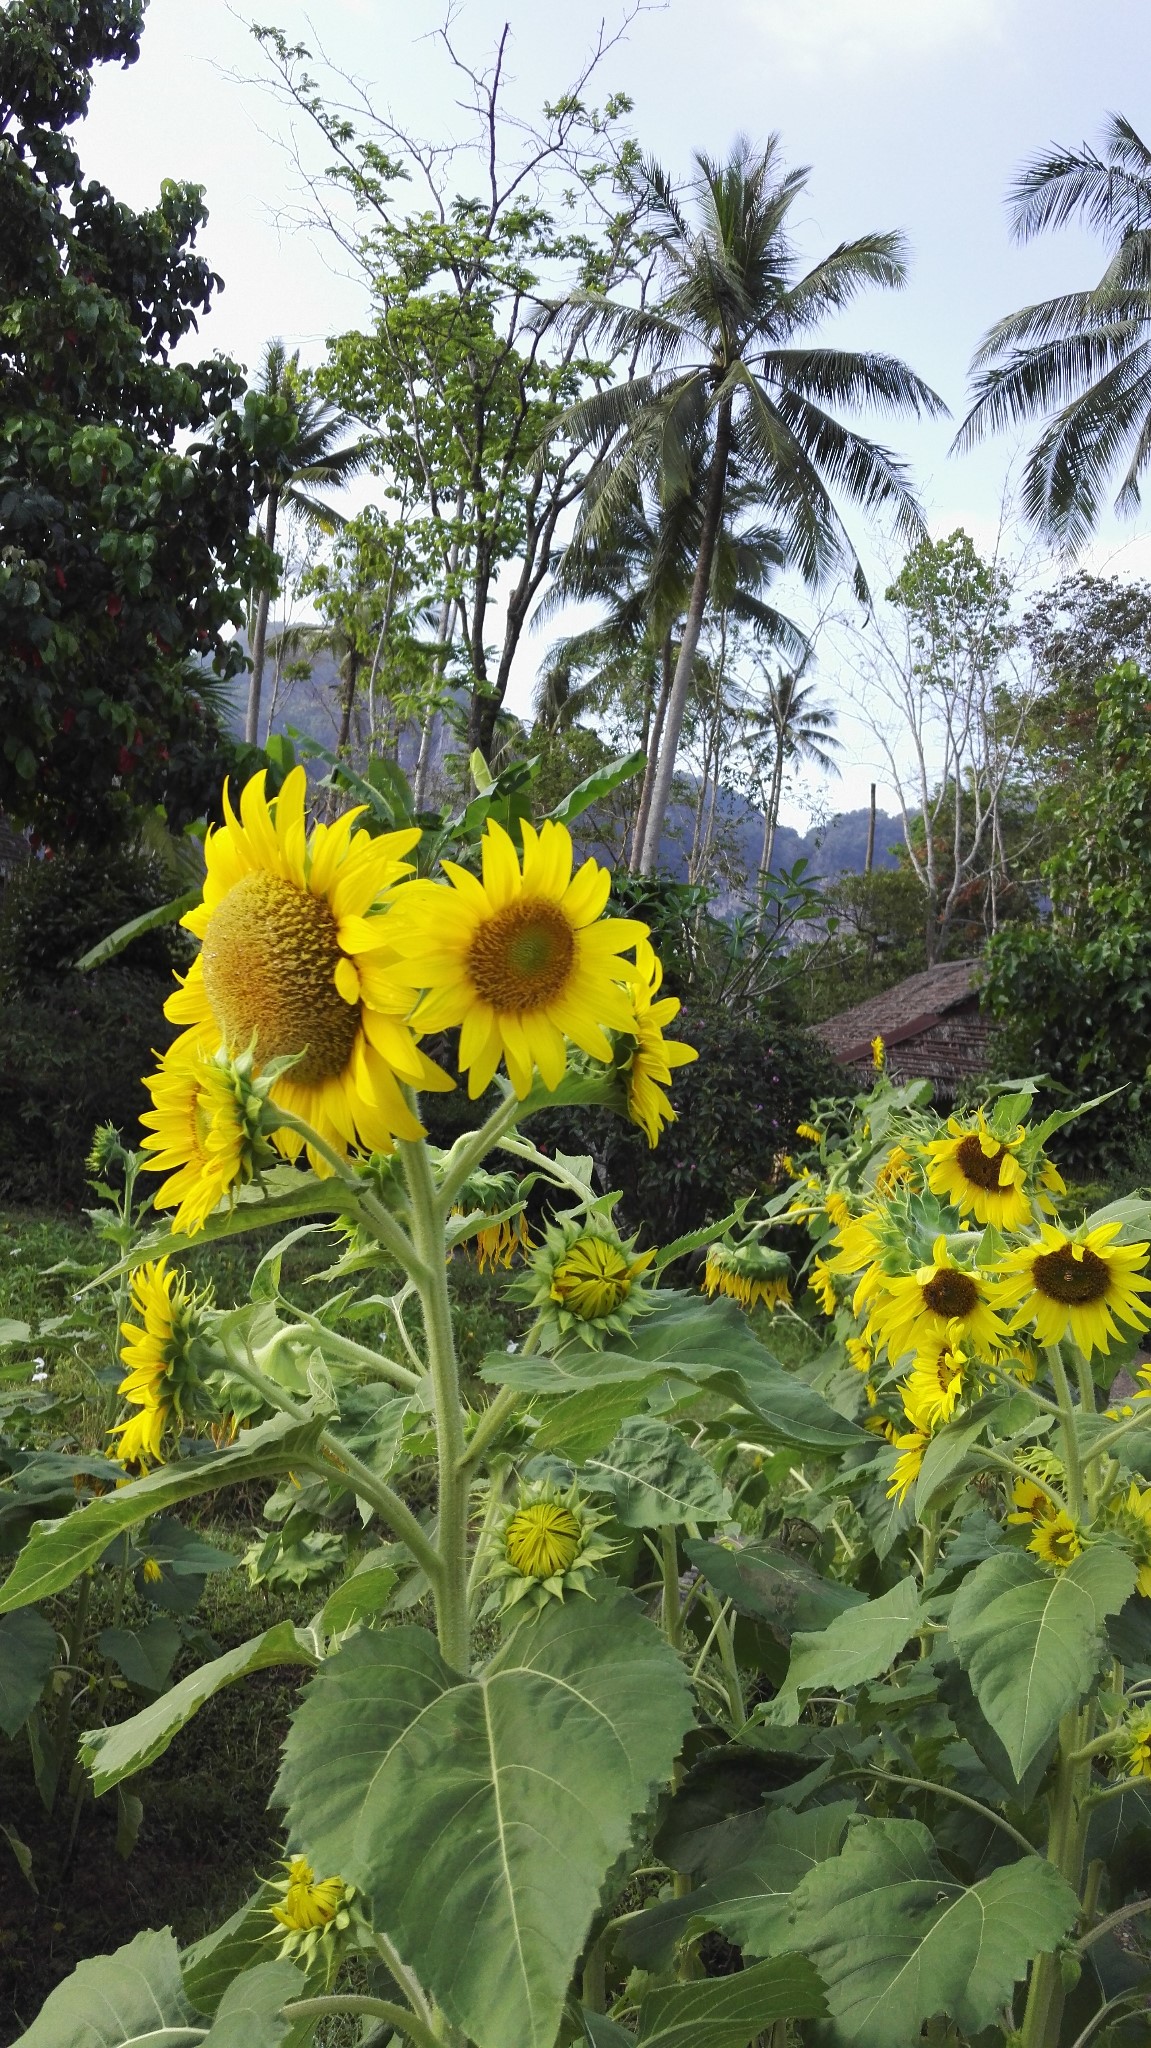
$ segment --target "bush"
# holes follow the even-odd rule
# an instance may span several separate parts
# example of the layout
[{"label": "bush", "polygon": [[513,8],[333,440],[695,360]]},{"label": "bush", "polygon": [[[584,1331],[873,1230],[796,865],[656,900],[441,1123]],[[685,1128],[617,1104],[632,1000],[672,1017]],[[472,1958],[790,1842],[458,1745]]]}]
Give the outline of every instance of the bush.
[{"label": "bush", "polygon": [[564,1150],[592,1152],[606,1185],[624,1190],[624,1217],[630,1229],[642,1228],[644,1242],[668,1240],[728,1214],[736,1199],[768,1189],[780,1177],[775,1161],[794,1145],[796,1122],[809,1115],[813,1099],[844,1093],[844,1075],[813,1033],[777,1020],[737,1021],[695,1009],[675,1021],[668,1034],[698,1047],[699,1061],[676,1072],[671,1093],[678,1119],[666,1128],[658,1148],[650,1151],[641,1133],[605,1112],[558,1112],[540,1119],[541,1134]]},{"label": "bush", "polygon": [[0,1200],[30,1204],[78,1203],[85,1196],[85,1160],[96,1124],[111,1120],[134,1146],[142,1137],[138,1116],[148,1103],[140,1081],[173,1034],[162,1009],[171,988],[171,966],[184,957],[183,935],[169,927],[136,940],[123,956],[90,974],[77,973],[71,963],[92,944],[172,893],[160,863],[137,854],[123,853],[95,860],[69,856],[31,863],[8,882],[0,904]]}]

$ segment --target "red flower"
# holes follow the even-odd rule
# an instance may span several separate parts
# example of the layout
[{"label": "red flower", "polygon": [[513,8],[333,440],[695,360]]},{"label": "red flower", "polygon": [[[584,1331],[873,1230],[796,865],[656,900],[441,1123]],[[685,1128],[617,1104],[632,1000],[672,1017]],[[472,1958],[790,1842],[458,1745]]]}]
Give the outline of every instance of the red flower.
[{"label": "red flower", "polygon": [[76,714],[74,707],[68,706],[61,717],[60,729],[63,734],[68,734],[75,724]]},{"label": "red flower", "polygon": [[113,618],[119,616],[123,609],[122,600],[119,595],[113,593],[106,599],[106,613]]},{"label": "red flower", "polygon": [[63,570],[58,566],[55,567],[54,574],[57,585],[62,590],[67,588],[67,579]]},{"label": "red flower", "polygon": [[136,757],[131,749],[122,745],[118,752],[118,771],[121,776],[129,775],[135,764]]}]

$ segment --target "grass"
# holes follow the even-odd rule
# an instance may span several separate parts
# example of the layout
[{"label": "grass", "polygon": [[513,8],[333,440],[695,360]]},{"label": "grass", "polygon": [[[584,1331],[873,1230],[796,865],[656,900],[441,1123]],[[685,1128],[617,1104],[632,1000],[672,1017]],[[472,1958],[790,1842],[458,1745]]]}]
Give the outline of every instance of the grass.
[{"label": "grass", "polygon": [[[267,1807],[283,1740],[302,1681],[299,1672],[268,1670],[226,1689],[205,1705],[158,1760],[124,1787],[144,1807],[138,1838],[127,1858],[117,1854],[118,1797],[114,1791],[97,1802],[83,1794],[74,1844],[69,1842],[82,1773],[63,1785],[50,1813],[36,1790],[27,1730],[0,1742],[0,1820],[32,1854],[30,1886],[0,1835],[0,2048],[28,2026],[50,1990],[86,1956],[108,1953],[143,1928],[171,1925],[182,1944],[194,1940],[234,1911],[283,1853],[279,1817]],[[41,1445],[65,1451],[99,1450],[115,1385],[115,1312],[110,1295],[88,1294],[88,1327],[57,1345],[34,1338],[45,1318],[75,1314],[84,1269],[103,1263],[104,1249],[84,1217],[0,1211],[0,1317],[30,1324],[33,1340],[0,1349],[0,1363],[24,1380],[37,1356],[47,1359],[50,1389],[60,1400],[42,1426],[0,1413],[0,1441],[19,1452]],[[203,1638],[181,1651],[176,1676],[284,1619],[306,1621],[321,1603],[325,1587],[252,1584],[239,1559],[269,1529],[260,1512],[272,1488],[264,1483],[181,1509],[181,1520],[236,1557],[236,1568],[209,1576],[195,1617]],[[461,1362],[469,1376],[523,1326],[523,1317],[501,1299],[502,1279],[482,1274],[460,1253],[451,1264]],[[198,1286],[210,1282],[219,1305],[246,1300],[251,1272],[273,1239],[262,1236],[206,1246],[187,1262]],[[96,1639],[113,1618],[114,1573],[94,1573],[83,1661],[88,1675],[77,1683],[76,1726],[90,1723],[106,1666]],[[291,1248],[284,1261],[284,1293],[300,1305],[314,1308],[324,1293],[312,1283],[339,1250],[331,1236],[320,1231]],[[138,1710],[145,1699],[111,1668],[103,1717],[112,1722]],[[73,1588],[42,1609],[59,1631],[70,1628],[77,1594]],[[139,1627],[151,1614],[127,1582],[121,1621]],[[388,1276],[372,1275],[366,1292],[388,1291]]]}]

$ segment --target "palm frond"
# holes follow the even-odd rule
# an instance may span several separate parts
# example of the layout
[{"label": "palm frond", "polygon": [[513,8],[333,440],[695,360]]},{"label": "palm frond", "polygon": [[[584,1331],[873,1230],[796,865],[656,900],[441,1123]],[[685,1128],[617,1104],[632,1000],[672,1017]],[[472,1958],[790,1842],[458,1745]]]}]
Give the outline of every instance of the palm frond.
[{"label": "palm frond", "polygon": [[949,409],[943,399],[900,359],[876,352],[812,348],[808,349],[773,349],[763,357],[762,374],[772,384],[827,403],[867,406],[892,413],[909,412],[930,417],[948,416]]},{"label": "palm frond", "polygon": [[865,235],[839,245],[780,296],[779,316],[783,332],[793,332],[852,302],[860,291],[871,285],[898,290],[907,282],[908,254],[905,237],[898,231]]},{"label": "palm frond", "polygon": [[1120,348],[1108,336],[1082,332],[1037,348],[1019,350],[975,380],[975,400],[955,438],[953,449],[961,453],[974,446],[987,431],[1012,425],[1073,403],[1119,372],[1135,353],[1141,353],[1146,344],[1133,344],[1125,337]]}]

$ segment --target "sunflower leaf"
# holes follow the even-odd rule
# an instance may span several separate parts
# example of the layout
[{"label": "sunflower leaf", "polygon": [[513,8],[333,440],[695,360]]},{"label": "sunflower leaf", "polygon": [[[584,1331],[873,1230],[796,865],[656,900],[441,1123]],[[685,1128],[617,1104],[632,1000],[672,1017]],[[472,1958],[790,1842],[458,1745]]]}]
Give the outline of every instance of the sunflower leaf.
[{"label": "sunflower leaf", "polygon": [[766,1621],[777,1635],[788,1642],[798,1629],[813,1632],[826,1627],[839,1614],[864,1602],[864,1595],[852,1587],[826,1579],[800,1557],[770,1544],[748,1544],[738,1548],[713,1542],[689,1541],[685,1546],[687,1556],[709,1582],[741,1612]]},{"label": "sunflower leaf", "polygon": [[914,1581],[907,1577],[873,1601],[847,1609],[818,1634],[796,1633],[792,1639],[791,1659],[784,1685],[761,1717],[771,1725],[793,1725],[798,1721],[804,1697],[823,1688],[840,1693],[886,1672],[912,1636],[922,1628],[929,1617]]},{"label": "sunflower leaf", "polygon": [[301,1423],[283,1415],[243,1433],[236,1445],[216,1453],[157,1468],[144,1477],[99,1498],[60,1520],[35,1523],[12,1571],[0,1590],[0,1613],[28,1605],[63,1589],[99,1558],[115,1537],[151,1515],[201,1493],[286,1470],[297,1457],[313,1448],[323,1427],[320,1420]]},{"label": "sunflower leaf", "polygon": [[1002,1742],[1018,1781],[1067,1711],[1091,1685],[1107,1646],[1103,1632],[1107,1616],[1118,1612],[1134,1590],[1136,1569],[1131,1559],[1115,1546],[1098,1544],[1083,1552],[1068,1568],[1053,1576],[1025,1553],[1010,1551],[989,1558],[965,1579],[956,1596],[949,1619],[950,1646],[969,1677],[982,1712]]},{"label": "sunflower leaf", "polygon": [[969,2038],[995,2023],[1035,1953],[1052,1950],[1076,1919],[1080,1905],[1073,1890],[1049,1862],[1036,1854],[1003,1866],[969,1889],[954,1882],[938,1857],[929,1831],[916,1821],[876,1820],[852,1824],[840,1856],[818,1863],[793,1892],[785,1940],[809,1956],[824,1984],[838,2039],[854,2048],[916,2048],[924,2022],[943,2013]]},{"label": "sunflower leaf", "polygon": [[404,1626],[356,1635],[317,1672],[289,1736],[277,1797],[288,1805],[291,1840],[318,1866],[336,1869],[365,1892],[374,1920],[451,2020],[482,2048],[553,2048],[570,1978],[609,1871],[628,1847],[634,1822],[669,1777],[693,1711],[681,1663],[630,1595],[613,1588],[596,1599],[569,1599],[515,1630],[484,1671],[468,1679],[447,1667],[426,1631]]},{"label": "sunflower leaf", "polygon": [[606,1451],[588,1461],[581,1476],[587,1487],[610,1495],[617,1520],[629,1528],[657,1527],[689,1520],[715,1522],[726,1519],[731,1510],[730,1498],[707,1460],[670,1424],[652,1416],[634,1415],[627,1418]]},{"label": "sunflower leaf", "polygon": [[58,1644],[55,1630],[34,1608],[0,1618],[0,1729],[10,1738],[14,1737],[36,1704],[56,1661]]},{"label": "sunflower leaf", "polygon": [[822,1986],[813,1966],[803,1956],[789,1954],[721,1978],[653,1988],[640,2003],[636,2048],[744,2048],[779,2019],[820,2017],[828,2012]]},{"label": "sunflower leaf", "polygon": [[146,2042],[148,2048],[192,2048],[206,2036],[188,2004],[182,1984],[177,1946],[170,1929],[144,1931],[111,1955],[82,1961],[49,1995],[31,2027],[20,2036],[14,2048],[130,2048]]}]

